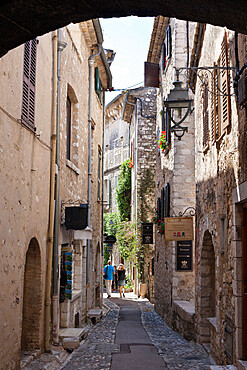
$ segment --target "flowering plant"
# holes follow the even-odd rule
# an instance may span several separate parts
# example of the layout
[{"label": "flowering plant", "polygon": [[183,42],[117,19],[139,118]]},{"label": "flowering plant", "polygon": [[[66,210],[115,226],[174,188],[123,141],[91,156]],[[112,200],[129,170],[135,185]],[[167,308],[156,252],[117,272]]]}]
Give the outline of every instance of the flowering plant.
[{"label": "flowering plant", "polygon": [[159,150],[160,148],[163,152],[165,150],[167,146],[166,135],[166,131],[161,131],[160,137],[157,139]]},{"label": "flowering plant", "polygon": [[161,221],[158,225],[158,233],[161,234],[165,234],[165,226],[164,219],[162,223]]},{"label": "flowering plant", "polygon": [[163,220],[159,219],[158,215],[158,211],[156,207],[155,211],[155,214],[153,218],[153,224],[154,222],[157,226],[157,229],[159,234],[165,234],[165,226],[164,217]]},{"label": "flowering plant", "polygon": [[128,167],[131,168],[133,167],[133,163],[131,158],[129,161]]}]

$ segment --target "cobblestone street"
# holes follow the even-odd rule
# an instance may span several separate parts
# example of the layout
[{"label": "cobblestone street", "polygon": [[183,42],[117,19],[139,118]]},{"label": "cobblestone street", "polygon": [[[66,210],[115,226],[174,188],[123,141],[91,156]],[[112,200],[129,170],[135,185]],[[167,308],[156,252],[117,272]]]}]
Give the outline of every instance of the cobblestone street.
[{"label": "cobblestone street", "polygon": [[[104,299],[105,303],[109,308],[108,314],[98,323],[90,333],[85,341],[81,343],[80,347],[70,355],[65,364],[60,369],[68,370],[79,369],[136,369],[203,369],[210,369],[213,364],[209,357],[202,347],[197,344],[188,341],[183,338],[177,333],[170,329],[159,315],[154,312],[153,305],[148,302],[150,301],[137,299],[132,294],[126,294],[126,298],[120,300],[117,294],[113,294],[111,299]],[[130,313],[135,310],[140,312],[142,325],[150,339],[150,343],[135,343],[132,337],[130,344],[121,344],[121,337],[118,341],[118,324],[122,322],[127,326],[127,318],[124,319],[121,313],[122,309]],[[140,352],[144,346],[150,350],[152,346],[152,355],[157,351],[157,359],[160,361],[158,366],[150,366],[144,361],[139,364]],[[128,361],[131,351],[139,350],[134,366]],[[134,327],[135,323],[132,319],[131,325]],[[142,355],[145,358],[146,349]]]}]

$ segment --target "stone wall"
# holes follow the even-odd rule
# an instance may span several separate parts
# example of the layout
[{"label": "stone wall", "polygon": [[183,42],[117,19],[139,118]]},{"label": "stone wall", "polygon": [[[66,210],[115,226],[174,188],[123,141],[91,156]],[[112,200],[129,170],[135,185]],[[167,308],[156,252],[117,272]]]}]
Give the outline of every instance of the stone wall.
[{"label": "stone wall", "polygon": [[[233,189],[246,180],[246,152],[244,153],[243,147],[246,143],[246,136],[243,131],[246,126],[246,117],[243,111],[237,112],[236,98],[231,87],[230,104],[231,102],[230,123],[227,129],[223,129],[219,138],[214,142],[210,136],[209,142],[207,148],[203,147],[202,137],[203,137],[202,87],[197,79],[195,98],[196,136],[196,170],[197,192],[197,213],[198,217],[197,226],[198,237],[197,244],[197,260],[198,270],[196,280],[196,328],[198,340],[210,342],[211,352],[218,363],[234,363],[241,355],[242,341],[239,335],[241,331],[241,320],[240,305],[241,290],[240,285],[241,263],[239,259],[241,252],[237,253],[235,244],[238,239],[235,226],[237,213],[237,224],[241,224],[241,213],[237,209],[237,205],[233,207],[232,193]],[[220,47],[226,32],[229,48],[229,66],[235,66],[234,39],[234,32],[207,25],[204,37],[200,62],[200,66],[211,65],[217,62],[220,54]],[[212,311],[212,298],[207,294],[203,299],[203,291],[212,279],[209,265],[203,255],[210,252],[205,250],[205,235],[211,238],[214,257],[210,264],[215,269],[214,282],[214,306]],[[246,37],[240,36],[239,41],[240,60],[241,66],[246,56]],[[209,117],[210,135],[212,131],[212,115],[210,110]],[[208,299],[209,310],[206,315],[204,299]],[[206,316],[214,316],[214,320],[207,323]],[[230,326],[227,330],[232,334],[226,339],[226,325]],[[202,334],[202,320],[206,326]],[[209,101],[212,102],[212,94],[209,94]],[[230,71],[231,82],[234,76]],[[225,356],[227,351],[230,356]],[[200,279],[204,274],[204,280]]]},{"label": "stone wall", "polygon": [[[171,132],[171,142],[163,153],[157,147],[156,178],[156,199],[161,196],[161,190],[168,182],[170,185],[170,216],[178,216],[179,212],[184,212],[187,207],[195,208],[194,138],[195,138],[194,127],[194,115],[192,112],[181,126],[187,126],[188,130],[180,140]],[[194,276],[195,278],[194,258],[192,271],[176,271],[176,242],[166,242],[164,235],[158,233],[156,228],[155,273],[155,308],[166,320],[171,326],[173,321],[172,304],[173,300],[183,300],[194,304],[195,290],[194,292],[195,283]],[[157,99],[157,137],[162,130],[161,125],[161,112],[163,104],[163,99],[166,99],[167,95],[173,87],[172,83],[175,79],[174,70],[175,65],[178,68],[186,65],[186,22],[173,19],[171,19],[170,24],[171,28],[172,50],[172,56],[167,62],[165,69],[162,66],[162,58],[160,58],[161,82],[161,87]],[[190,24],[189,28],[190,50],[194,24]],[[185,76],[181,73],[180,80],[184,80]],[[194,256],[194,243],[192,243],[193,255]],[[176,324],[174,328],[180,328]],[[178,116],[174,117],[178,120]]]},{"label": "stone wall", "polygon": [[37,49],[35,119],[36,135],[21,124],[22,87],[23,79],[23,46],[12,51],[0,60],[1,87],[0,120],[1,131],[0,148],[1,164],[0,168],[1,180],[1,218],[0,224],[1,244],[1,262],[0,325],[3,331],[0,340],[0,360],[2,368],[15,369],[19,367],[19,354],[21,348],[42,349],[43,343],[44,299],[46,272],[46,248],[48,217],[50,176],[51,101],[52,44],[51,34],[39,38]]}]

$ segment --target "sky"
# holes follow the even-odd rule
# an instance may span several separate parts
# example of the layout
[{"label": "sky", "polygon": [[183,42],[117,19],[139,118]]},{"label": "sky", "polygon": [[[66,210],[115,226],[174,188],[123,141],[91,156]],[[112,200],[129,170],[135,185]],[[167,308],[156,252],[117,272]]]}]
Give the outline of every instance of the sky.
[{"label": "sky", "polygon": [[[125,89],[141,82],[141,84],[135,87],[143,86],[144,77],[144,63],[147,59],[148,50],[154,21],[154,17],[147,17],[143,18],[134,16],[131,17],[100,19],[104,39],[103,46],[106,49],[113,49],[116,53],[115,59],[110,68],[113,78],[112,86],[116,89]],[[107,104],[117,96],[121,91],[115,92],[106,92],[106,103]]]}]

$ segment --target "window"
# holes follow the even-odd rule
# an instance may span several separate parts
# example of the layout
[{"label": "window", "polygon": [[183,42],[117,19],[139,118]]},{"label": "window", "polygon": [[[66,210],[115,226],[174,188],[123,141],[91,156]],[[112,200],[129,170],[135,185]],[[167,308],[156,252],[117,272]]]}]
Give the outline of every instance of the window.
[{"label": "window", "polygon": [[115,175],[115,190],[117,188],[118,184],[118,175]]},{"label": "window", "polygon": [[[211,113],[211,137],[213,143],[220,138],[226,128],[230,125],[231,121],[231,110],[230,93],[229,74],[229,70],[214,70],[213,72],[212,85],[211,90],[212,88]],[[221,45],[221,53],[219,58],[216,64],[221,67],[229,67],[228,54],[228,50],[227,35],[226,32]]]},{"label": "window", "polygon": [[98,154],[98,184],[97,197],[99,201],[101,198],[101,150],[99,147]]},{"label": "window", "polygon": [[162,112],[162,120],[161,131],[165,131],[166,133],[166,141],[168,145],[171,143],[171,139],[170,122],[169,115],[167,110],[163,107]]},{"label": "window", "polygon": [[67,111],[66,124],[67,142],[66,151],[66,158],[69,160],[71,160],[71,120],[72,112],[71,101],[69,97],[67,95],[67,103],[66,107]]},{"label": "window", "polygon": [[102,91],[102,87],[99,74],[99,69],[97,66],[95,69],[95,91],[99,99],[100,103],[102,102],[101,95]]},{"label": "window", "polygon": [[203,99],[203,147],[205,147],[208,145],[209,139],[209,122],[208,103],[208,84],[206,83],[203,88],[202,101]]},{"label": "window", "polygon": [[111,180],[109,179],[107,179],[107,206],[110,207],[111,199]]},{"label": "window", "polygon": [[23,77],[23,84],[22,103],[22,107],[21,118],[22,122],[30,128],[35,131],[35,124],[34,120],[35,116],[35,94],[36,72],[36,61],[37,47],[37,43],[36,39],[26,42],[24,46],[24,54]]}]

